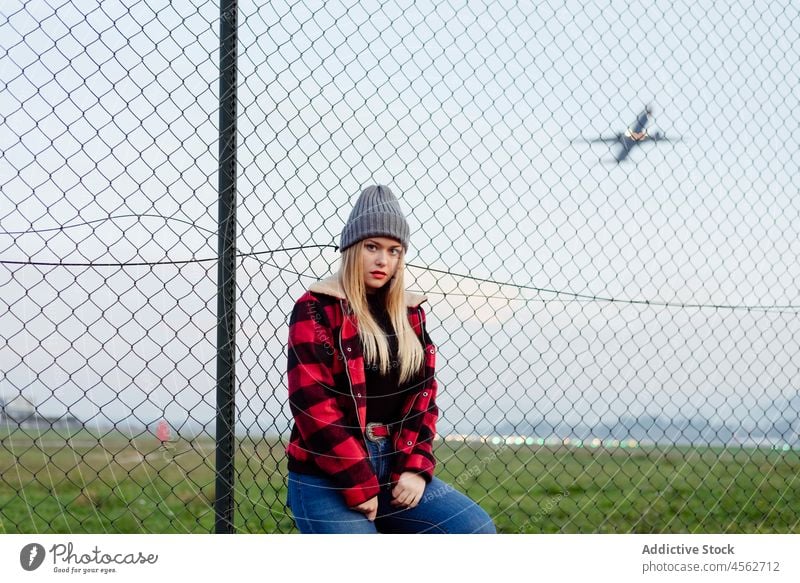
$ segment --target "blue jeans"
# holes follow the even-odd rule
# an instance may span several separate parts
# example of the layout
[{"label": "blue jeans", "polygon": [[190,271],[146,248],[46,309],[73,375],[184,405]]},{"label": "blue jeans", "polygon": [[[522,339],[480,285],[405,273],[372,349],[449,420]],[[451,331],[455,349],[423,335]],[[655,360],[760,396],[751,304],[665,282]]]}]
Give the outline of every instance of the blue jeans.
[{"label": "blue jeans", "polygon": [[364,534],[387,533],[439,533],[484,534],[496,532],[494,524],[488,514],[472,500],[446,483],[435,477],[426,487],[419,504],[413,508],[397,508],[390,505],[392,499],[389,478],[394,453],[389,439],[383,439],[377,442],[367,442],[371,462],[381,485],[378,501],[378,513],[374,522],[370,522],[365,515],[346,506],[344,499],[333,481],[326,477],[288,472],[287,506],[291,509],[297,528],[302,533],[359,533]]}]

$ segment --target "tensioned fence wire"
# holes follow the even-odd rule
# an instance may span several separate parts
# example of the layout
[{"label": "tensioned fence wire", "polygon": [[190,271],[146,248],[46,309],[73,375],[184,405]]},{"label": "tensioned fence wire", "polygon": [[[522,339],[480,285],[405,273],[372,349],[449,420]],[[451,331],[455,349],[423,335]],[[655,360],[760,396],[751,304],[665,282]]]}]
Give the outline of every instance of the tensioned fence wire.
[{"label": "tensioned fence wire", "polygon": [[[290,425],[285,375],[287,320],[294,302],[310,284],[338,269],[338,235],[361,187],[387,183],[399,197],[412,227],[408,288],[425,294],[430,333],[438,348],[437,475],[484,506],[503,532],[796,532],[800,507],[795,491],[798,470],[797,257],[797,9],[787,2],[753,5],[585,3],[297,3],[238,4],[238,127],[235,529],[239,532],[293,532],[285,498],[285,443]],[[219,6],[106,2],[88,5],[19,3],[3,10],[0,254],[4,311],[0,315],[3,408],[0,523],[6,532],[206,532],[213,529],[216,324]],[[635,121],[646,112],[646,135]]]}]

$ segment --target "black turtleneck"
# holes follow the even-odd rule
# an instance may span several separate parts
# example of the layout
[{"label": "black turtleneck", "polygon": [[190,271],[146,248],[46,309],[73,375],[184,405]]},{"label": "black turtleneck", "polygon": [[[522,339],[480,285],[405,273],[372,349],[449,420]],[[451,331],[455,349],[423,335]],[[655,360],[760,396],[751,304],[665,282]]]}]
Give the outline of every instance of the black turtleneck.
[{"label": "black turtleneck", "polygon": [[367,403],[367,422],[392,423],[399,421],[401,416],[401,411],[405,395],[400,389],[399,378],[398,342],[385,305],[385,293],[380,290],[366,296],[371,313],[386,335],[389,345],[389,359],[390,367],[387,374],[381,374],[377,364],[365,363]]}]

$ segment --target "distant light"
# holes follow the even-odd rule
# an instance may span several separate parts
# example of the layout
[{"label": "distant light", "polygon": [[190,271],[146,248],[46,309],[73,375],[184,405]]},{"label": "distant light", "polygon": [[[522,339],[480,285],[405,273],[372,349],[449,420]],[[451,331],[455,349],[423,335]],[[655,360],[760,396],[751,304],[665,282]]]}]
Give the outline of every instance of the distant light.
[{"label": "distant light", "polygon": [[525,440],[525,444],[528,445],[532,445],[534,442],[535,441],[533,437],[527,437]]},{"label": "distant light", "polygon": [[577,447],[582,447],[583,445],[583,444],[582,440],[578,439],[577,438],[574,442],[574,445]]},{"label": "distant light", "polygon": [[595,448],[600,446],[601,444],[602,446],[602,441],[598,438],[594,438],[591,442],[591,446]]},{"label": "distant light", "polygon": [[501,439],[501,438],[496,436],[491,438],[491,443],[495,445],[500,444],[502,440]]},{"label": "distant light", "polygon": [[790,450],[790,446],[788,444],[784,444],[782,449],[784,450],[782,451],[788,451]]}]

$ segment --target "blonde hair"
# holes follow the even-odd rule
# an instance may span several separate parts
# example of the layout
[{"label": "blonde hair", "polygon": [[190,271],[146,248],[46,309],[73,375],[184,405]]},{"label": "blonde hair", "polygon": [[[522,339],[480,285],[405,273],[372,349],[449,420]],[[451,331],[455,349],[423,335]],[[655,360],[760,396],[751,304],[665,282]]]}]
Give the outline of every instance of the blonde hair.
[{"label": "blonde hair", "polygon": [[[363,270],[362,251],[365,241],[361,240],[343,251],[338,277],[351,309],[355,315],[358,323],[358,331],[364,350],[365,363],[377,364],[381,373],[386,374],[391,367],[388,341],[385,333],[371,314],[367,301]],[[424,348],[409,323],[405,298],[404,273],[404,262],[405,252],[401,250],[395,275],[387,282],[386,303],[387,311],[398,342],[399,380],[401,384],[411,379],[421,370],[424,360]]]}]

